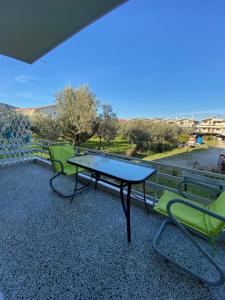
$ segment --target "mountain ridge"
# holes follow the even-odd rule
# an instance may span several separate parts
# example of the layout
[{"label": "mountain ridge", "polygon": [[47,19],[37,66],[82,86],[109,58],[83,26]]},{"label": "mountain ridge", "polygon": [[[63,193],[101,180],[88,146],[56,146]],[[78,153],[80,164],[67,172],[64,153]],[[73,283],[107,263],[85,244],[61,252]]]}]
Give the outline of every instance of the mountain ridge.
[{"label": "mountain ridge", "polygon": [[1,102],[0,103],[0,112],[8,111],[12,111],[16,109],[17,107],[11,105]]}]

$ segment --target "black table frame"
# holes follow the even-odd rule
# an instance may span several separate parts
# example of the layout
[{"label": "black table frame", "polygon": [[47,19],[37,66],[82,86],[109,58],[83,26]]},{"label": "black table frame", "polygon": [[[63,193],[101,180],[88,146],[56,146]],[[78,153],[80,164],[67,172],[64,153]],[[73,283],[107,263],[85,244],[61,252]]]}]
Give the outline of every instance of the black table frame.
[{"label": "black table frame", "polygon": [[[100,181],[111,185],[120,189],[120,198],[123,210],[126,218],[127,226],[127,236],[128,242],[131,242],[131,229],[130,210],[131,192],[131,188],[132,184],[138,184],[143,183],[144,185],[144,195],[145,193],[145,181],[154,174],[156,173],[156,171],[153,167],[153,172],[148,176],[144,179],[137,181],[125,180],[122,178],[113,176],[108,173],[101,172],[89,167],[83,165],[78,163],[73,162],[69,160],[67,162],[77,167],[80,167],[87,170],[91,172],[92,176],[95,180],[95,190],[97,189],[97,185],[98,181]],[[105,176],[118,181],[121,183],[119,184],[115,183],[104,178],[101,178],[101,175]],[[127,187],[127,200],[125,204],[124,193],[124,188]],[[110,159],[114,159],[112,158],[108,157],[106,158]],[[125,162],[127,161],[123,160],[121,161]]]}]

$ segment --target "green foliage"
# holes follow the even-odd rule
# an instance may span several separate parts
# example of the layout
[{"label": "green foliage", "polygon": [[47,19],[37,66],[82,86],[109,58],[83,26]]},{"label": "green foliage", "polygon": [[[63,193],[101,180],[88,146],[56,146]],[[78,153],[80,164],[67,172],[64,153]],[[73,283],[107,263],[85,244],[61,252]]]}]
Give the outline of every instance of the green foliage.
[{"label": "green foliage", "polygon": [[76,89],[71,86],[67,86],[56,95],[57,108],[58,112],[58,119],[61,130],[61,134],[63,138],[72,143],[78,145],[90,138],[94,135],[97,130],[98,126],[98,119],[97,112],[98,102],[95,95],[88,86],[82,86]]},{"label": "green foliage", "polygon": [[142,120],[133,120],[135,121],[131,121],[126,133],[128,142],[136,145],[137,150],[143,153],[144,150],[148,149],[150,141],[151,141],[151,135],[149,129],[148,123]]},{"label": "green foliage", "polygon": [[74,144],[79,145],[89,139],[95,134],[104,139],[104,142],[109,142],[116,137],[118,129],[118,122],[116,114],[113,111],[111,105],[103,105],[101,115],[96,114],[99,103],[94,94],[88,86],[82,86],[76,89],[71,86],[67,86],[56,95],[57,113],[55,118],[36,112],[32,117],[33,124],[32,128],[33,132],[39,136],[39,137],[51,140],[58,139],[59,137]]},{"label": "green foliage", "polygon": [[108,142],[112,140],[116,137],[118,129],[118,121],[116,113],[115,112],[114,113],[111,105],[103,105],[103,111],[101,115],[100,113],[99,120],[99,124],[97,134],[101,140],[102,137],[104,140],[104,141]]},{"label": "green foliage", "polygon": [[118,135],[121,136],[126,139],[127,133],[127,124],[130,122],[126,122],[124,123],[119,123],[118,126]]},{"label": "green foliage", "polygon": [[187,143],[190,137],[188,134],[183,133],[179,135],[178,134],[177,141],[182,144],[183,144]]},{"label": "green foliage", "polygon": [[138,151],[142,152],[147,151],[162,152],[170,150],[177,146],[177,138],[181,131],[181,130],[177,125],[169,124],[165,122],[155,122],[143,120],[139,119],[140,120],[133,120],[122,126],[121,126],[120,130],[121,134],[127,138],[128,142],[135,144]]},{"label": "green foliage", "polygon": [[175,145],[173,143],[166,141],[162,142],[158,141],[160,142],[152,142],[151,145],[151,151],[155,152],[156,153],[160,153],[174,149]]},{"label": "green foliage", "polygon": [[31,130],[40,137],[43,138],[50,140],[55,140],[59,137],[60,133],[60,130],[58,120],[49,116],[43,114],[37,111],[32,116],[32,125]]},{"label": "green foliage", "polygon": [[214,138],[215,137],[208,135],[210,136],[205,136],[204,139],[207,143],[207,141],[212,141]]},{"label": "green foliage", "polygon": [[177,137],[181,130],[180,127],[174,124],[169,124],[165,122],[149,122],[150,129],[152,134],[152,138],[154,142],[158,142],[163,144],[163,143],[167,142],[174,146],[176,145],[177,141]]}]

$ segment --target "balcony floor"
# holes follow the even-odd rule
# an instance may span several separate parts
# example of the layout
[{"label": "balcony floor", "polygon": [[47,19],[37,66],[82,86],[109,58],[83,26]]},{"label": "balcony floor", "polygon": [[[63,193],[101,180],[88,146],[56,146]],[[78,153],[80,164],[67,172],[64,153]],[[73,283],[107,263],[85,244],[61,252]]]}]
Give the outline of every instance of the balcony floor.
[{"label": "balcony floor", "polygon": [[[148,215],[144,209],[135,205],[131,206],[132,240],[131,244],[127,244],[125,219],[119,199],[107,193],[91,189],[77,196],[71,205],[66,200],[59,197],[51,191],[48,181],[52,173],[49,169],[35,163],[27,163],[0,169],[0,189],[1,193],[0,210],[0,289],[5,299],[46,299],[66,299],[197,299],[224,299],[225,287],[213,288],[202,285],[194,279],[181,272],[174,266],[165,262],[153,249],[152,241],[160,225],[162,218],[152,214]],[[207,268],[192,246],[181,237],[174,226],[167,233],[161,246],[172,255],[178,254],[178,259],[185,260],[185,255],[192,256],[188,261],[190,268],[201,270],[208,276],[213,276],[212,272],[207,272]],[[217,247],[217,258],[225,269],[224,243]],[[62,187],[68,190],[73,186],[71,179],[67,178],[60,182]],[[209,248],[207,242],[201,241],[205,245]]]}]

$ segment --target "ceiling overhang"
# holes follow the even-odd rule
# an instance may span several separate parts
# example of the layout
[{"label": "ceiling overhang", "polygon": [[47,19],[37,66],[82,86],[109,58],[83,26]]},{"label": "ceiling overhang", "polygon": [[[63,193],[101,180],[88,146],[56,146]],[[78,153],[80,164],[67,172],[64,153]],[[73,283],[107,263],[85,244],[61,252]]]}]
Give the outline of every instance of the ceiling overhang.
[{"label": "ceiling overhang", "polygon": [[128,0],[6,0],[0,0],[0,54],[8,56],[28,63],[32,63],[63,42],[75,34],[94,21]]}]

